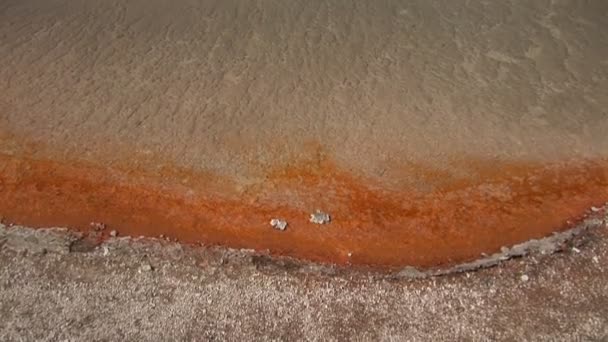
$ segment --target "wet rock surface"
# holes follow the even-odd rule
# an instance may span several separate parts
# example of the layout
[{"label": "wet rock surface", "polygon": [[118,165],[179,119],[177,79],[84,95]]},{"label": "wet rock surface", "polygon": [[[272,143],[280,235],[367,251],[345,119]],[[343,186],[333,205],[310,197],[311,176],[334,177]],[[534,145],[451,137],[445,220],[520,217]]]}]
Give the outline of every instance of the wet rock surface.
[{"label": "wet rock surface", "polygon": [[65,228],[58,228],[36,229],[28,228],[20,226],[14,226],[8,227],[0,223],[0,247],[11,250],[15,252],[23,254],[27,253],[36,254],[57,253],[64,254],[70,252],[74,242],[82,238],[82,234],[72,232]]}]

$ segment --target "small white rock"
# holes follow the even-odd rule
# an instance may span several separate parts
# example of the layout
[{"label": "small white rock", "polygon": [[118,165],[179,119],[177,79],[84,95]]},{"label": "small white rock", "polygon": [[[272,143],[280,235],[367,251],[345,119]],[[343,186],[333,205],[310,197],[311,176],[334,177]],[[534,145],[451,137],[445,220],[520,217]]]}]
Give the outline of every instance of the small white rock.
[{"label": "small white rock", "polygon": [[98,222],[90,222],[90,226],[96,231],[101,231],[105,229],[106,227],[104,223]]},{"label": "small white rock", "polygon": [[576,253],[580,253],[581,252],[580,249],[576,248],[577,247],[572,247],[572,251],[574,251]]},{"label": "small white rock", "polygon": [[113,231],[110,231],[110,236],[112,237],[116,237],[118,234],[119,233],[115,230],[111,230]]},{"label": "small white rock", "polygon": [[316,209],[315,213],[311,214],[310,217],[310,222],[317,224],[326,224],[330,222],[331,218],[329,214]]},{"label": "small white rock", "polygon": [[147,264],[143,264],[140,268],[140,273],[143,272],[149,272],[153,270],[153,267],[151,265],[146,263]]},{"label": "small white rock", "polygon": [[522,274],[520,278],[522,282],[527,282],[529,280],[529,276],[525,274]]},{"label": "small white rock", "polygon": [[596,256],[595,255],[592,259],[594,263],[599,264],[599,258]]},{"label": "small white rock", "polygon": [[598,212],[602,209],[594,206],[592,206],[591,209],[592,212]]},{"label": "small white rock", "polygon": [[286,229],[288,225],[287,221],[282,219],[281,219],[274,218],[270,220],[270,225],[274,228],[282,231]]}]

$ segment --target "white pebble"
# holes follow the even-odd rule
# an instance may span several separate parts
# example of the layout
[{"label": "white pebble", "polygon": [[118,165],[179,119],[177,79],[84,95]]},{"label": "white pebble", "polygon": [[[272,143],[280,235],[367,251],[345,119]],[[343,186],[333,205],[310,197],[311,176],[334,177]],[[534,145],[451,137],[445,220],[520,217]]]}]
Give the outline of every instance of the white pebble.
[{"label": "white pebble", "polygon": [[282,231],[286,229],[288,225],[287,221],[286,220],[274,218],[270,220],[270,225],[274,228]]},{"label": "white pebble", "polygon": [[529,276],[525,274],[522,274],[520,278],[522,282],[527,282],[529,280]]},{"label": "white pebble", "polygon": [[311,214],[310,217],[310,222],[317,224],[326,224],[330,222],[331,220],[330,215],[326,213],[316,209],[315,213]]},{"label": "white pebble", "polygon": [[105,229],[106,227],[104,223],[96,222],[91,222],[90,225],[95,231],[100,231]]},{"label": "white pebble", "polygon": [[140,273],[143,272],[149,272],[153,270],[153,267],[151,265],[146,263],[147,264],[143,264],[140,268]]}]

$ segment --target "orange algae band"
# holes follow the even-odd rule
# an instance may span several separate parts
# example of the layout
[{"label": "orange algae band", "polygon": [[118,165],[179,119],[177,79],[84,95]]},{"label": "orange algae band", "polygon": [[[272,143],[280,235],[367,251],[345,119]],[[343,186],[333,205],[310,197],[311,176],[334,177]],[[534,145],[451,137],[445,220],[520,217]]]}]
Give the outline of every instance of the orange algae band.
[{"label": "orange algae band", "polygon": [[[515,167],[501,166],[502,173],[482,172],[479,180],[448,184],[429,192],[388,191],[366,183],[329,163],[321,170],[300,169],[278,170],[266,178],[275,193],[295,192],[299,203],[307,203],[308,207],[288,202],[280,203],[265,200],[263,190],[238,196],[205,189],[218,187],[212,178],[193,175],[192,192],[136,171],[127,172],[71,163],[25,158],[0,154],[0,215],[11,222],[37,227],[60,226],[89,231],[91,222],[100,222],[123,235],[156,237],[163,235],[187,243],[217,244],[238,248],[250,248],[320,262],[393,268],[408,265],[427,267],[456,263],[478,258],[481,254],[497,251],[501,247],[544,236],[567,227],[567,220],[575,220],[588,208],[608,201],[608,164],[605,160]],[[313,203],[321,203],[331,215],[331,223],[320,225],[309,221]],[[277,214],[290,223],[285,231],[270,228],[269,221]]]}]

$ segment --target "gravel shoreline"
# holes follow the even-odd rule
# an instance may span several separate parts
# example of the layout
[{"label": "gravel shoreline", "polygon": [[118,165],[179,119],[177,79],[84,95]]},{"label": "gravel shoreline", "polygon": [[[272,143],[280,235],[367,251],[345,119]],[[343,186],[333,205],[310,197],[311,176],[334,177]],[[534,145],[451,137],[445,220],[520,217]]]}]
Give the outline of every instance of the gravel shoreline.
[{"label": "gravel shoreline", "polygon": [[34,340],[41,341],[90,341],[113,340],[161,341],[166,340],[437,340],[601,340],[608,337],[608,230],[602,224],[561,243],[561,252],[552,255],[537,253],[503,262],[493,267],[471,272],[421,279],[398,279],[371,272],[355,271],[277,259],[242,251],[211,247],[190,247],[153,239],[113,238],[96,247],[68,230],[34,230],[23,227],[0,227],[0,339],[4,341]]}]

